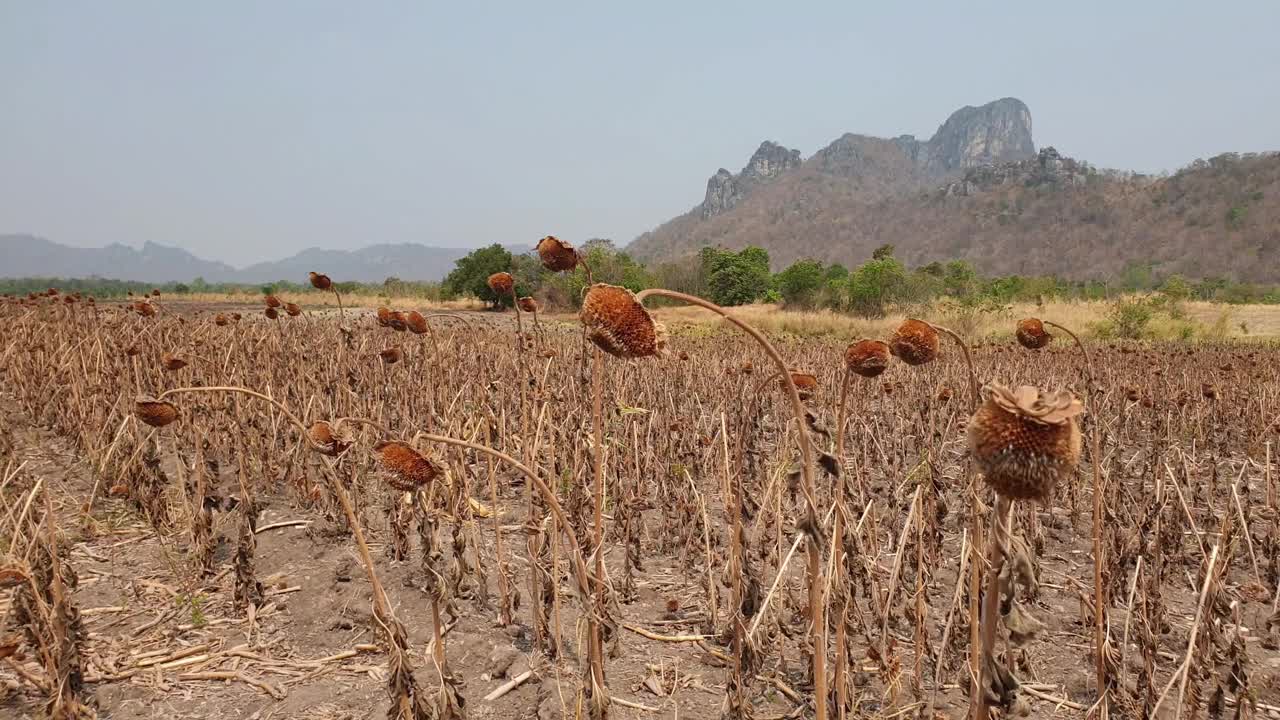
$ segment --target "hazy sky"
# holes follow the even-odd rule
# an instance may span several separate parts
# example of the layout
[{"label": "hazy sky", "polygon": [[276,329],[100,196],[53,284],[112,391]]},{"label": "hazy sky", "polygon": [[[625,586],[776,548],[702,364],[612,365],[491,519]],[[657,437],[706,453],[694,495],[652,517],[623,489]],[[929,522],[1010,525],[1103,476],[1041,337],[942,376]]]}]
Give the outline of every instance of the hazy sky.
[{"label": "hazy sky", "polygon": [[762,139],[772,139],[810,155],[845,131],[928,138],[953,109],[1018,96],[1032,108],[1035,142],[1102,166],[1159,171],[1228,150],[1280,149],[1280,2],[937,2],[724,3],[702,2],[558,3],[245,1],[59,2],[0,0],[0,233],[27,232],[74,245],[161,242],[236,264],[283,257],[306,247],[353,248],[380,242],[415,242],[451,246],[531,242],[551,232],[576,241],[598,235],[624,242],[700,201],[709,175],[722,166],[737,172]]}]

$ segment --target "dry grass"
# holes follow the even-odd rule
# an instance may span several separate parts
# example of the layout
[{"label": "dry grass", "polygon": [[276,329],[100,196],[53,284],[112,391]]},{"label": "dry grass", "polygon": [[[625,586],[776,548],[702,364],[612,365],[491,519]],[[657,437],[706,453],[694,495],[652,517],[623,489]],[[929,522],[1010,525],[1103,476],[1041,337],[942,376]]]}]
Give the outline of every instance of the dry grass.
[{"label": "dry grass", "polygon": [[[970,338],[1011,338],[1017,320],[1027,317],[1038,317],[1071,327],[1092,338],[1108,318],[1111,303],[1096,301],[1062,301],[1043,304],[1020,303],[1003,312],[948,311],[941,305],[920,307],[909,311],[896,311],[882,318],[867,319],[828,310],[792,311],[773,304],[754,304],[732,308],[732,312],[771,335],[790,335],[798,337],[826,337],[845,340],[887,337],[908,315],[949,326]],[[1280,309],[1267,305],[1231,305],[1203,302],[1184,304],[1185,318],[1177,319],[1159,312],[1148,328],[1154,339],[1184,339],[1184,328],[1190,327],[1193,339],[1260,339],[1280,337]],[[674,332],[691,336],[701,336],[728,329],[725,322],[710,312],[689,306],[656,309],[655,315]]]},{"label": "dry grass", "polygon": [[[343,294],[343,305],[349,308],[385,306],[391,309],[444,310],[482,310],[487,306],[473,297],[447,301],[434,301],[414,296],[393,296],[361,293]],[[262,305],[263,293],[246,291],[227,293],[194,293],[160,299],[175,302],[203,304],[233,304]],[[273,294],[282,301],[297,303],[305,309],[330,308],[337,309],[337,302],[331,291],[308,290],[299,292],[280,291]]]}]

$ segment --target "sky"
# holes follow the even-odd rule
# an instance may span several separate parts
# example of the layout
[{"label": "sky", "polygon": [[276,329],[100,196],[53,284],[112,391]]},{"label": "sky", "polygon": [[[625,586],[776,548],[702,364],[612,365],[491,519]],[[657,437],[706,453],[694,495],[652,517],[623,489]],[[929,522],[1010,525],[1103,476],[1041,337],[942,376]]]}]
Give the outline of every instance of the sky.
[{"label": "sky", "polygon": [[1013,95],[1031,107],[1036,142],[1099,166],[1159,172],[1225,151],[1280,150],[1280,2],[966,2],[830,3],[680,2],[492,3],[294,0],[0,2],[0,233],[28,233],[71,245],[163,243],[237,265],[284,257],[308,247],[352,249],[386,241],[454,247],[532,243],[549,233],[574,241],[605,236],[620,244],[701,202],[707,178],[720,167],[739,170],[760,142],[771,138],[808,156],[845,132],[928,138],[955,109]]}]

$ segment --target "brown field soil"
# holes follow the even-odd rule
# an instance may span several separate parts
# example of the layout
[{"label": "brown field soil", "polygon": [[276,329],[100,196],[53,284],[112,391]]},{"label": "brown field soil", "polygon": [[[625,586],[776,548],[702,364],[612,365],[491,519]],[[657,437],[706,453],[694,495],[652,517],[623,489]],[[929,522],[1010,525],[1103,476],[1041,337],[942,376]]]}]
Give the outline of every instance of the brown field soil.
[{"label": "brown field soil", "polygon": [[[276,327],[257,322],[216,329],[208,316],[233,306],[192,304],[177,319],[31,317],[0,309],[0,380],[0,565],[30,563],[52,520],[76,584],[70,597],[83,622],[83,692],[103,718],[355,719],[386,716],[389,652],[371,610],[371,589],[350,534],[325,487],[324,459],[309,452],[279,413],[222,399],[180,400],[183,421],[155,432],[126,418],[138,389],[154,395],[177,385],[241,384],[269,392],[306,420],[344,416],[373,417],[406,441],[422,427],[457,437],[483,437],[515,454],[533,437],[537,463],[585,538],[590,526],[591,397],[576,329],[564,316],[516,361],[513,314],[464,312],[470,322],[442,323],[436,344],[376,326],[368,309],[351,308],[349,347],[328,312]],[[1238,697],[1258,703],[1256,716],[1280,717],[1280,661],[1274,615],[1280,592],[1280,519],[1273,467],[1280,416],[1280,351],[1252,345],[1095,344],[1097,421],[1102,429],[1109,620],[1119,682],[1111,717],[1139,717],[1183,663],[1194,626],[1193,683],[1202,707],[1181,717],[1203,717],[1220,691],[1223,717],[1233,717]],[[674,336],[672,358],[604,364],[607,485],[605,563],[615,599],[607,679],[612,718],[718,718],[732,677],[729,475],[745,486],[748,572],[766,597],[796,534],[801,503],[788,473],[796,461],[785,401],[767,382],[767,357],[735,335]],[[944,342],[942,358],[918,369],[897,362],[877,380],[854,379],[841,476],[848,494],[852,575],[827,603],[828,616],[850,600],[850,718],[962,718],[968,705],[966,575],[960,572],[973,512],[986,521],[989,491],[968,492],[966,371],[959,354]],[[424,503],[438,502],[437,567],[467,566],[443,613],[447,660],[470,718],[574,718],[583,661],[578,651],[579,602],[562,543],[554,572],[561,656],[553,660],[535,649],[526,537],[530,531],[526,481],[510,468],[494,464],[499,498],[490,499],[485,458],[420,442],[419,448],[447,471]],[[1047,504],[1017,503],[1013,531],[1030,546],[1037,586],[1018,599],[1045,627],[1022,648],[1008,650],[1032,717],[1084,717],[1097,696],[1093,662],[1092,454]],[[416,525],[408,530],[408,557],[395,561],[388,511],[406,498],[388,489],[370,451],[377,434],[367,430],[336,467],[349,479],[380,579],[407,634],[416,682],[430,695],[441,686],[431,659],[433,574],[425,567]],[[755,719],[811,717],[803,546],[765,607],[748,694]],[[1085,390],[1077,356],[1065,342],[1033,354],[1005,341],[983,341],[972,350],[980,379]],[[820,388],[807,405],[822,427],[835,428],[844,342],[780,334],[778,347],[790,365],[817,374]],[[0,661],[0,718],[44,718],[45,694],[29,680],[44,677],[39,649],[24,641],[17,656]],[[254,573],[264,589],[263,604],[248,612],[233,607],[241,513],[239,468],[257,498]],[[212,574],[196,572],[190,481],[198,442],[219,465],[210,471]],[[520,602],[511,625],[501,627],[495,549],[499,533]],[[0,589],[0,639],[20,631],[13,610],[20,589]],[[171,373],[156,366],[162,350],[178,349],[201,361]],[[495,701],[484,696],[530,668],[532,677]],[[819,505],[830,509],[838,481],[820,475]],[[403,346],[407,360],[382,367],[377,350]],[[1200,605],[1210,554],[1222,574]],[[1170,718],[1179,698],[1170,696],[1159,714]],[[44,492],[56,511],[44,515]]]}]

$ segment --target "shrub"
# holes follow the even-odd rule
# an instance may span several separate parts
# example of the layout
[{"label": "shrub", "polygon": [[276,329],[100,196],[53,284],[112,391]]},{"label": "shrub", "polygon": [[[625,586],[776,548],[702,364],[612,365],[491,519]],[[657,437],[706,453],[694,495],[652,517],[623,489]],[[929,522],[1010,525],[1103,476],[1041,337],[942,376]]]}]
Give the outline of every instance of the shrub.
[{"label": "shrub", "polygon": [[1107,317],[1114,336],[1127,339],[1140,339],[1147,334],[1149,325],[1155,314],[1152,301],[1140,298],[1134,299],[1122,298],[1111,304]]}]

